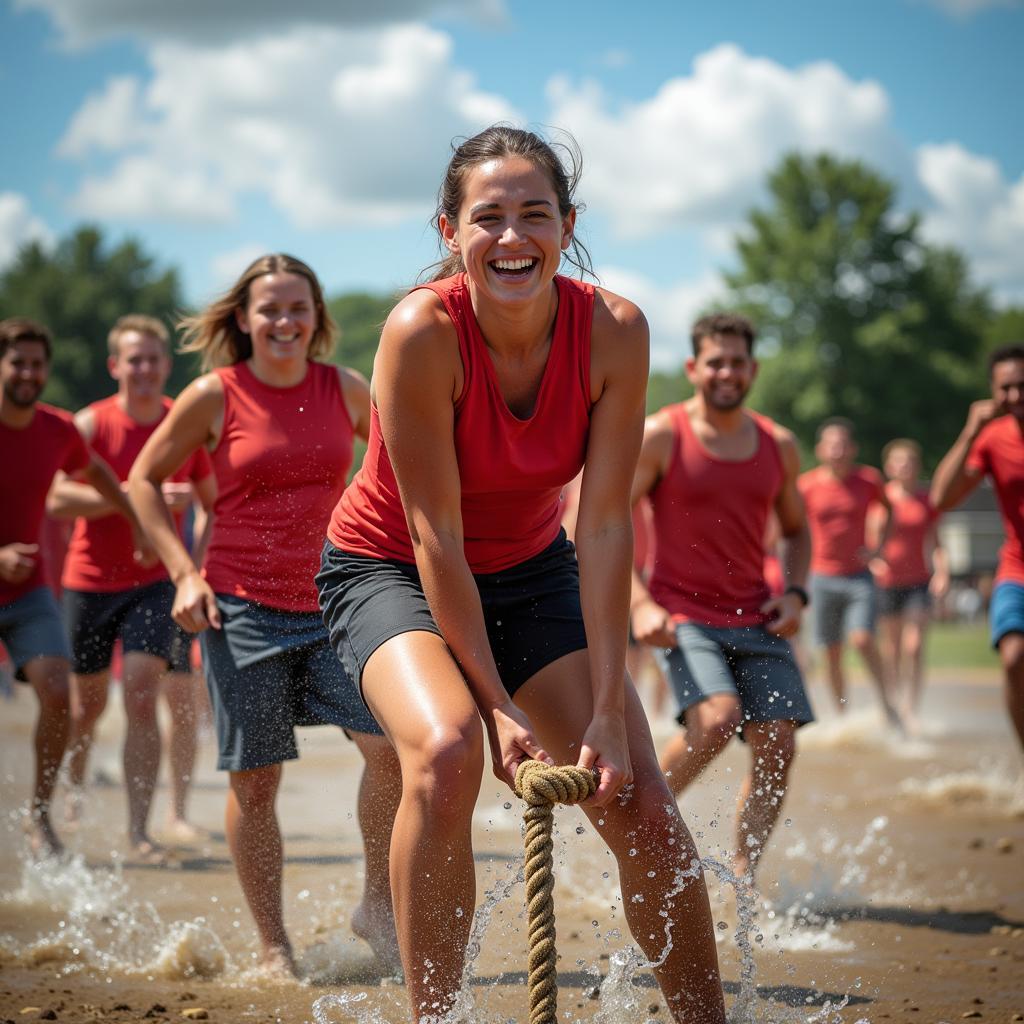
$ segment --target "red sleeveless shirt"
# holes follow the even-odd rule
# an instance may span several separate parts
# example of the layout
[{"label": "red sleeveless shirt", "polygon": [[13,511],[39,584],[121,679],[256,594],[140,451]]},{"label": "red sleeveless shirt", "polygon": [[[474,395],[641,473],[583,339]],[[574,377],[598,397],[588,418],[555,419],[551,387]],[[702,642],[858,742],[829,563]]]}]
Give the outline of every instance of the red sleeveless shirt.
[{"label": "red sleeveless shirt", "polygon": [[[82,517],[76,519],[64,563],[62,582],[63,588],[87,592],[110,593],[150,584],[167,577],[166,570],[161,563],[144,568],[134,561],[134,544],[130,524],[119,512],[89,519]],[[93,419],[93,433],[89,445],[110,467],[119,481],[125,481],[134,462],[142,448],[171,407],[171,399],[163,397],[161,416],[150,424],[140,424],[126,413],[115,395],[89,406]],[[208,453],[200,448],[169,479],[177,482],[198,481],[206,478],[212,472]],[[176,522],[180,531],[183,515],[177,515]]]},{"label": "red sleeveless shirt", "polygon": [[654,516],[655,556],[649,587],[652,597],[678,621],[689,621],[715,627],[732,627],[762,624],[766,619],[759,606],[771,596],[764,574],[764,541],[767,518],[783,483],[784,471],[771,420],[750,412],[759,440],[753,457],[733,462],[710,455],[694,433],[684,403],[668,407],[675,439],[670,464],[650,495]]},{"label": "red sleeveless shirt", "polygon": [[353,453],[353,430],[343,396],[337,367],[310,360],[305,378],[295,386],[280,389],[261,382],[245,363],[217,369],[225,393],[222,435],[211,455],[218,486],[212,535],[202,573],[214,591],[245,598],[279,610],[316,612],[318,607],[314,576],[318,569],[324,532],[334,506],[342,492]]},{"label": "red sleeveless shirt", "polygon": [[[465,274],[424,285],[438,295],[456,328],[465,384],[454,408],[454,439],[460,475],[464,552],[473,573],[493,573],[520,563],[539,553],[555,539],[560,529],[560,491],[582,468],[589,433],[591,328],[595,293],[593,286],[557,275],[558,307],[548,359],[532,416],[522,420],[510,411],[502,395],[487,346],[475,317]],[[349,553],[409,563],[416,560],[392,465],[382,438],[377,411],[373,409],[368,450],[361,469],[345,492],[332,517],[328,535],[333,545]]]}]

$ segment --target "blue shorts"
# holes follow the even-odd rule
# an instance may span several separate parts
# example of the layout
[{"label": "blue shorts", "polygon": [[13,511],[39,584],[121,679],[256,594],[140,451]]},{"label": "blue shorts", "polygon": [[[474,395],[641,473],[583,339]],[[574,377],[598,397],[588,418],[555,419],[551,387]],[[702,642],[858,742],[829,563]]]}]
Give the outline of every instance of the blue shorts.
[{"label": "blue shorts", "polygon": [[358,689],[343,670],[329,642],[327,633],[318,612],[294,612],[270,608],[234,596],[216,595],[222,621],[221,630],[206,629],[200,636],[205,674],[213,708],[218,746],[218,769],[238,772],[272,765],[299,757],[294,731],[295,727],[333,724],[347,731],[380,735],[382,731],[361,700]]},{"label": "blue shorts", "polygon": [[819,646],[834,646],[842,643],[848,634],[855,631],[873,633],[875,626],[876,608],[875,585],[871,573],[867,570],[853,575],[837,576],[813,574],[810,583],[811,612],[813,617],[815,640]]},{"label": "blue shorts", "polygon": [[48,586],[42,586],[32,590],[13,601],[0,607],[0,639],[7,648],[17,679],[25,681],[24,667],[38,657],[59,657],[71,662],[71,653],[64,625],[56,599]]},{"label": "blue shorts", "polygon": [[689,708],[716,694],[732,694],[739,698],[743,721],[766,722],[787,720],[803,724],[813,721],[814,717],[792,649],[787,640],[769,633],[764,626],[720,627],[687,622],[676,625],[677,647],[656,652],[659,663],[672,688],[679,708],[678,721],[685,726],[685,714]]},{"label": "blue shorts", "polygon": [[1010,633],[1024,633],[1024,585],[1012,582],[1002,582],[995,587],[991,599],[989,611],[992,646],[997,649],[1002,638]]}]

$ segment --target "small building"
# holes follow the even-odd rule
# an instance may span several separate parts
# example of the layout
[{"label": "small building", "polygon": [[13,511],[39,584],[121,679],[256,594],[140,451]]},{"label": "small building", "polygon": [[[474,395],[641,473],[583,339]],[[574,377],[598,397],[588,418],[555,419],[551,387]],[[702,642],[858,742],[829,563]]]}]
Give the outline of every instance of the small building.
[{"label": "small building", "polygon": [[951,575],[955,578],[974,577],[994,573],[998,562],[999,550],[1006,539],[995,495],[990,481],[986,478],[959,506],[943,515],[939,522],[938,531],[939,537],[948,554]]}]

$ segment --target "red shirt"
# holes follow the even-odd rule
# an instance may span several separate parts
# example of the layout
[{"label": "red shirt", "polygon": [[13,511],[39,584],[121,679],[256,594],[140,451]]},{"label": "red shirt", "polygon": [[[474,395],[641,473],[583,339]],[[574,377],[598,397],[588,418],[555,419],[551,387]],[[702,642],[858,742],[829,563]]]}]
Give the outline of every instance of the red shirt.
[{"label": "red shirt", "polygon": [[[557,275],[559,301],[549,355],[533,414],[524,420],[511,413],[502,395],[488,350],[475,316],[464,274],[423,286],[437,293],[456,328],[465,381],[454,409],[454,439],[461,484],[461,505],[465,555],[473,573],[493,573],[528,560],[553,542],[560,530],[560,492],[582,467],[588,438],[590,411],[590,341],[594,296],[593,286]],[[407,563],[416,560],[393,469],[382,437],[377,412],[373,408],[369,445],[363,465],[335,510],[328,533],[331,543],[346,552]]]},{"label": "red shirt", "polygon": [[757,429],[758,445],[752,457],[740,461],[724,460],[709,453],[695,434],[684,403],[667,407],[673,424],[674,446],[669,466],[650,495],[654,518],[655,554],[649,589],[653,599],[679,621],[690,621],[720,628],[762,624],[766,618],[759,608],[771,596],[764,574],[764,539],[767,521],[784,479],[784,470],[771,420],[749,413]]},{"label": "red shirt", "polygon": [[314,577],[318,570],[325,528],[343,489],[353,454],[353,429],[344,400],[337,367],[310,361],[303,382],[288,388],[273,387],[258,380],[246,363],[216,370],[224,389],[224,408],[221,438],[210,455],[218,485],[212,535],[202,572],[214,591],[242,597],[279,610],[315,612],[319,609]]},{"label": "red shirt", "polygon": [[996,582],[1012,582],[1024,585],[1024,437],[1017,422],[1012,416],[1006,415],[986,424],[972,446],[967,462],[969,468],[991,476],[1002,515],[1006,539],[1001,549]]},{"label": "red shirt", "polygon": [[798,477],[798,485],[805,503],[812,543],[811,571],[816,574],[836,576],[855,575],[867,571],[862,555],[865,544],[865,527],[869,507],[884,498],[884,483],[881,475],[876,469],[856,465],[844,479],[838,479],[826,466],[819,466]]},{"label": "red shirt", "polygon": [[[121,515],[114,513],[94,518],[79,517],[76,521],[65,561],[62,581],[65,588],[78,591],[111,593],[146,585],[167,578],[166,569],[158,562],[155,566],[141,567],[134,559],[134,545],[130,523]],[[119,481],[124,481],[142,448],[172,405],[170,398],[163,398],[161,416],[152,423],[140,424],[122,409],[118,396],[114,395],[91,405],[94,427],[90,446],[110,467]],[[200,448],[169,479],[179,482],[204,480],[212,471],[208,454]],[[180,532],[183,517],[179,515],[176,520]]]},{"label": "red shirt", "polygon": [[[57,470],[72,474],[84,469],[90,462],[89,452],[70,415],[66,412],[39,402],[27,427],[18,430],[0,422],[0,464],[3,468],[0,478],[0,546],[12,543],[38,544],[47,495]],[[43,551],[39,550],[33,571],[25,581],[15,584],[0,579],[0,605],[10,604],[28,592],[46,584]]]},{"label": "red shirt", "polygon": [[925,543],[939,515],[929,500],[927,489],[922,489],[911,495],[905,495],[902,488],[893,481],[885,486],[892,509],[889,534],[881,553],[885,568],[876,575],[876,581],[880,587],[887,588],[916,586],[928,582],[932,574],[925,555]]}]

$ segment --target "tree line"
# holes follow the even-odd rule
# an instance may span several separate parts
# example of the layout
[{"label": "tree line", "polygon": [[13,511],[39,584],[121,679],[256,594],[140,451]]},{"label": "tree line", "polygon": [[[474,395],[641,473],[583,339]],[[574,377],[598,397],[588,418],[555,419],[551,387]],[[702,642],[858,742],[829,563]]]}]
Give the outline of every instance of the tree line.
[{"label": "tree line", "polygon": [[[997,308],[986,290],[972,283],[966,259],[956,250],[925,243],[918,215],[898,212],[895,185],[864,163],[831,157],[790,155],[768,176],[766,204],[751,211],[735,240],[734,269],[724,272],[722,293],[713,308],[742,310],[758,327],[760,371],[750,405],[794,429],[806,456],[813,446],[816,426],[827,416],[845,415],[857,424],[863,459],[877,462],[883,444],[897,436],[911,436],[922,444],[926,466],[934,466],[960,429],[969,401],[986,393],[986,354],[1000,344],[1024,340],[1024,307]],[[134,239],[109,246],[98,227],[79,227],[52,249],[28,242],[0,277],[0,317],[26,315],[47,324],[57,341],[52,375],[45,399],[74,410],[111,392],[105,365],[107,331],[127,311],[151,314],[172,325],[186,309],[178,270],[163,266]],[[343,331],[337,357],[369,377],[381,327],[397,296],[355,292],[329,297],[329,308]],[[647,407],[652,410],[687,396],[691,390],[681,371],[651,374]],[[178,356],[170,385],[173,394],[197,373],[192,357]],[[689,350],[689,339],[679,338],[680,366]]]}]

